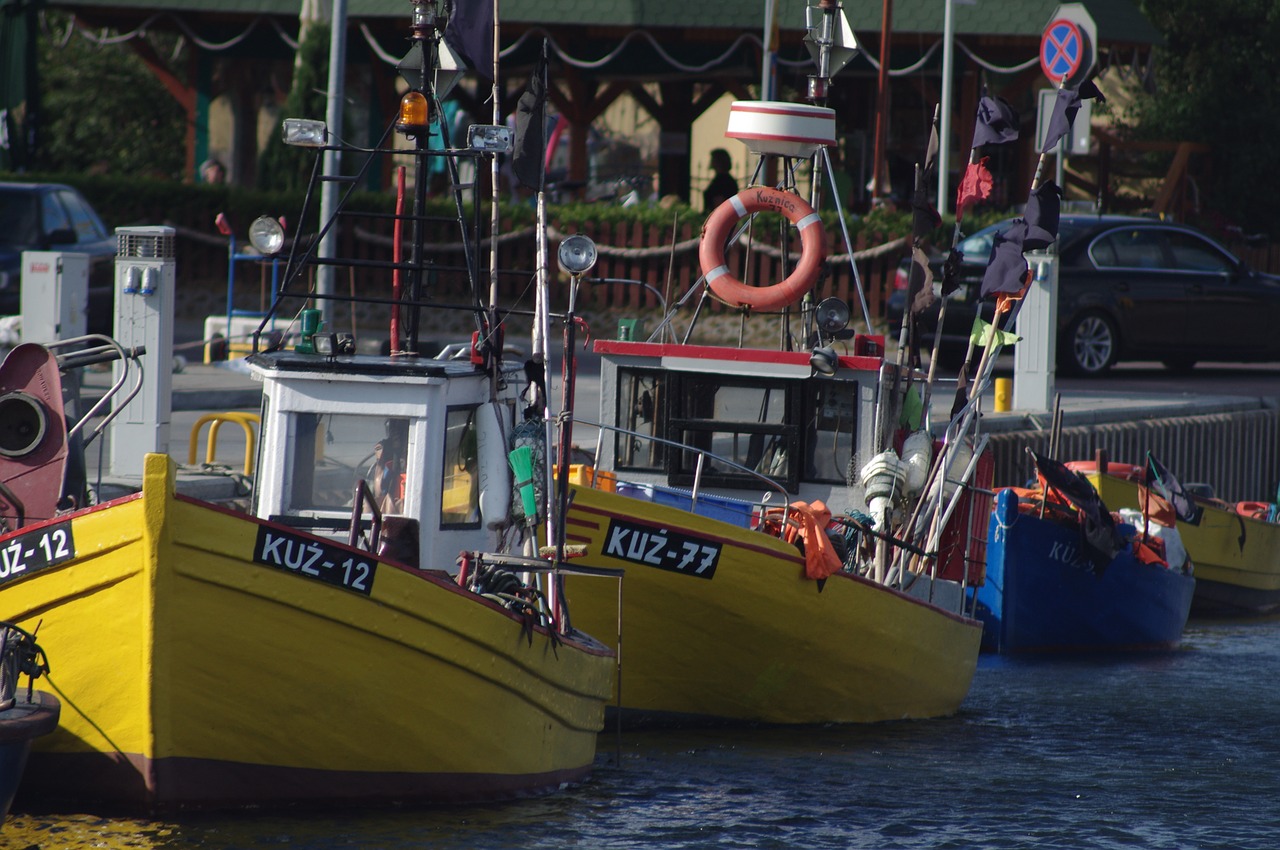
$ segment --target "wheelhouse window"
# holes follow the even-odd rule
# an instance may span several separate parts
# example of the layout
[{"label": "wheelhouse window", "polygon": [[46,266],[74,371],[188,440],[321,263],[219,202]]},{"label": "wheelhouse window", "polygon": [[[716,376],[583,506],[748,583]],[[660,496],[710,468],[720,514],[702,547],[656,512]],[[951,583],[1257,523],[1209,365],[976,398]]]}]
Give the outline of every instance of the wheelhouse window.
[{"label": "wheelhouse window", "polygon": [[302,413],[295,414],[288,506],[291,511],[351,510],[357,482],[364,478],[383,512],[394,513],[402,511],[405,485],[405,460],[408,448],[409,419],[401,417],[387,417],[356,414]]},{"label": "wheelhouse window", "polygon": [[478,446],[475,418],[478,406],[472,405],[463,407],[450,407],[446,413],[446,428],[441,489],[440,524],[442,528],[467,528],[480,527],[479,501]]},{"label": "wheelhouse window", "polygon": [[[771,478],[791,490],[798,486],[800,449],[797,399],[785,383],[765,380],[681,375],[674,398],[669,427],[670,438],[715,456],[702,455],[701,481],[714,486],[759,488],[760,482],[739,466]],[[691,485],[698,470],[700,452],[691,450],[673,451],[668,455],[668,470],[672,484]]]},{"label": "wheelhouse window", "polygon": [[[690,487],[698,474],[699,450],[710,454],[703,454],[700,484],[717,487],[759,489],[763,483],[746,469],[772,479],[793,492],[802,480],[845,483],[857,429],[856,384],[834,380],[785,381],[747,376],[712,376],[619,368],[617,422],[630,433],[618,433],[614,459],[616,470],[667,473],[669,484]],[[684,450],[645,438],[657,437],[694,447]]]},{"label": "wheelhouse window", "polygon": [[806,466],[801,472],[801,479],[842,484],[849,479],[849,466],[854,450],[854,438],[856,427],[856,386],[841,382],[828,381],[811,383],[805,402],[805,431],[802,437],[804,441]]},{"label": "wheelhouse window", "polygon": [[618,371],[618,384],[616,420],[620,427],[631,433],[618,432],[614,462],[616,469],[659,472],[665,469],[667,446],[648,438],[666,436],[664,428],[666,397],[663,373],[629,370]]}]

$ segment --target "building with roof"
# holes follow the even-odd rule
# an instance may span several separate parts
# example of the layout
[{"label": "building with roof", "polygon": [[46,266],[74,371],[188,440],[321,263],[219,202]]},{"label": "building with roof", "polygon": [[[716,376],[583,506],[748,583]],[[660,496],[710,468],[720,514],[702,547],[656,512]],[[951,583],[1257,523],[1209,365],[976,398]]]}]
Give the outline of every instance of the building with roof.
[{"label": "building with roof", "polygon": [[[691,198],[694,171],[704,165],[709,147],[726,146],[723,139],[695,140],[693,130],[700,117],[731,99],[757,99],[768,86],[776,99],[803,99],[813,66],[804,44],[806,11],[804,0],[705,0],[696,4],[675,0],[501,0],[500,79],[496,88],[476,74],[463,82],[454,94],[462,109],[484,123],[492,120],[494,91],[501,121],[511,114],[545,38],[552,59],[550,102],[567,123],[568,178],[584,182],[589,176],[591,128],[619,102],[629,102],[636,126],[622,131],[658,173],[659,193]],[[889,164],[890,191],[899,192],[926,140],[931,117],[943,94],[945,60],[950,52],[951,120],[944,148],[953,171],[967,159],[977,102],[985,88],[1019,108],[1025,137],[996,164],[1026,178],[1009,189],[1024,196],[1036,156],[1030,141],[1038,90],[1050,85],[1038,63],[1041,36],[1060,4],[1048,0],[844,0],[844,10],[857,40],[855,56],[833,80],[827,103],[836,110],[843,163],[852,178],[854,206],[865,201],[876,152]],[[288,90],[304,6],[323,20],[328,13],[308,0],[50,0],[47,6],[73,13],[80,37],[125,39],[189,114],[187,163],[194,179],[198,164],[215,157],[225,164],[233,182],[251,182],[264,139],[278,128],[279,108]],[[396,65],[405,49],[413,0],[349,0],[346,5],[348,122],[375,139],[397,108]],[[1096,54],[1101,75],[1143,75],[1161,38],[1132,0],[1087,0],[1083,4],[1097,24]],[[159,57],[142,35],[161,28],[182,33],[186,42],[180,55]],[[776,7],[775,24],[765,23],[765,8]],[[949,28],[954,38],[949,52],[943,36]],[[762,73],[767,58],[774,73]]]}]

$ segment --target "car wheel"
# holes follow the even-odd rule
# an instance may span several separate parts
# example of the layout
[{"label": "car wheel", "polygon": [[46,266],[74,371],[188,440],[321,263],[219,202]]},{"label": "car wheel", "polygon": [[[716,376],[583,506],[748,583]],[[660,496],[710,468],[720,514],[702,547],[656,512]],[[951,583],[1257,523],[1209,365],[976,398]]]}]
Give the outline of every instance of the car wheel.
[{"label": "car wheel", "polygon": [[1095,312],[1085,314],[1075,319],[1067,329],[1059,365],[1063,370],[1075,375],[1092,376],[1104,374],[1114,363],[1117,357],[1119,338],[1114,322],[1104,314]]},{"label": "car wheel", "polygon": [[1197,361],[1191,358],[1182,357],[1176,358],[1168,358],[1162,361],[1164,366],[1170,371],[1176,374],[1186,374],[1192,371]]}]

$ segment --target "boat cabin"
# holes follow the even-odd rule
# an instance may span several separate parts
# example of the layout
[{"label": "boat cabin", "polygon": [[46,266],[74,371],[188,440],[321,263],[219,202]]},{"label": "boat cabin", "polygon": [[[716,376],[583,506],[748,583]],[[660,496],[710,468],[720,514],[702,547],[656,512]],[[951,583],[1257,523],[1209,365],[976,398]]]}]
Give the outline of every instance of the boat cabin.
[{"label": "boat cabin", "polygon": [[[505,522],[510,491],[504,443],[513,426],[519,369],[507,368],[496,399],[490,399],[490,374],[470,361],[352,354],[333,356],[280,350],[252,355],[247,361],[263,383],[262,433],[252,512],[261,519],[354,544],[354,529],[371,532],[382,553],[413,566],[448,567],[463,549],[483,549],[493,544],[489,523]],[[489,475],[500,476],[499,486],[485,486]]]},{"label": "boat cabin", "polygon": [[876,403],[884,339],[858,335],[850,347],[855,354],[839,356],[832,375],[814,366],[808,352],[599,340],[594,349],[601,354],[601,432],[597,466],[629,482],[718,495],[746,501],[794,499],[826,501],[833,510],[865,509],[862,497],[846,485],[851,475],[856,477],[865,447],[874,445]]}]

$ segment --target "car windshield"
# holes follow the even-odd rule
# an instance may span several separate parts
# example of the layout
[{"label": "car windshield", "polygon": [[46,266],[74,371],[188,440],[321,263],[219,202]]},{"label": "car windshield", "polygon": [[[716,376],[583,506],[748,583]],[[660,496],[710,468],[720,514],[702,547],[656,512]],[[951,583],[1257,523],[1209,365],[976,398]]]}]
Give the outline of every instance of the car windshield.
[{"label": "car windshield", "polygon": [[34,246],[39,242],[39,220],[38,195],[24,191],[0,190],[0,244],[17,247]]}]

